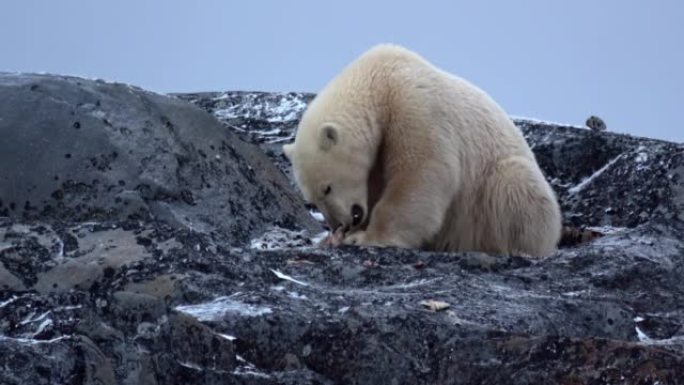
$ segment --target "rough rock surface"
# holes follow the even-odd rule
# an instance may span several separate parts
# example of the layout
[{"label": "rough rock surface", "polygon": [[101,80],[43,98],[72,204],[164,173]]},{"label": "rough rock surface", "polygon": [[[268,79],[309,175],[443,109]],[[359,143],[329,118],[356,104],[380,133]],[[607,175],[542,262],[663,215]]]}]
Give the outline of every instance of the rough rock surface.
[{"label": "rough rock surface", "polygon": [[127,85],[65,77],[0,74],[0,164],[6,165],[0,175],[0,215],[26,219],[65,218],[75,221],[119,219],[145,219],[153,217],[176,226],[214,233],[228,241],[246,241],[273,225],[291,229],[315,226],[310,217],[302,214],[302,200],[288,188],[286,180],[256,146],[245,143],[203,111],[177,99],[144,91]]},{"label": "rough rock surface", "polygon": [[[0,81],[0,138],[2,146],[0,176],[0,200],[30,201],[35,209],[4,212],[0,225],[0,383],[135,384],[610,384],[684,384],[684,145],[525,120],[518,121],[560,197],[567,226],[590,226],[605,235],[587,243],[569,245],[541,262],[473,253],[449,254],[390,249],[316,249],[309,238],[316,233],[296,195],[243,139],[257,144],[278,165],[287,171],[278,147],[290,138],[310,94],[215,93],[175,95],[176,101],[123,86],[62,77],[26,78],[41,80],[36,89],[14,77]],[[78,100],[66,97],[77,90],[100,93],[130,92],[130,96],[115,96],[118,118],[105,117],[115,128],[122,122],[144,132],[144,120],[157,120],[159,105],[188,131],[205,127],[201,137],[176,135],[163,124],[150,127],[148,135],[186,155],[198,151],[196,142],[219,136],[239,154],[249,151],[252,157],[226,157],[226,167],[252,167],[256,175],[245,180],[238,171],[225,177],[239,182],[203,195],[203,186],[194,182],[206,165],[204,156],[188,156],[185,166],[194,171],[178,177],[177,169],[140,164],[137,156],[124,163],[122,153],[154,155],[145,140],[117,141],[109,134],[101,134],[101,141],[82,140],[72,132],[53,133],[64,121],[57,112],[41,113],[51,100],[79,113]],[[53,166],[64,175],[109,186],[120,174],[132,179],[151,170],[172,191],[188,190],[196,201],[191,222],[170,220],[176,216],[155,214],[154,203],[164,199],[143,194],[140,212],[133,216],[110,189],[99,188],[64,199],[64,206],[40,206],[50,188],[38,175]],[[115,146],[119,155],[103,173],[84,167],[73,173],[63,162],[65,145],[82,160]],[[265,215],[257,208],[272,203],[252,192],[264,184],[285,201]],[[229,222],[216,211],[220,202],[242,202]],[[26,151],[3,152],[40,143],[41,153],[25,167]],[[224,236],[227,223],[250,223],[244,236]],[[293,223],[266,231],[265,220],[289,214]],[[226,125],[219,131],[220,124],[178,99],[185,99],[212,113]],[[48,97],[25,98],[43,84],[54,85]],[[234,189],[249,182],[254,190]],[[14,182],[10,189],[4,182],[11,175]],[[107,124],[90,127],[107,132]],[[99,105],[108,114],[110,102]]]},{"label": "rough rock surface", "polygon": [[259,145],[284,174],[291,178],[291,168],[289,163],[282,153],[282,145],[293,140],[296,127],[307,105],[315,95],[310,93],[262,93],[235,91],[231,92],[211,92],[187,94],[174,94],[179,98],[190,102],[206,110],[211,113],[228,127],[246,140]]}]

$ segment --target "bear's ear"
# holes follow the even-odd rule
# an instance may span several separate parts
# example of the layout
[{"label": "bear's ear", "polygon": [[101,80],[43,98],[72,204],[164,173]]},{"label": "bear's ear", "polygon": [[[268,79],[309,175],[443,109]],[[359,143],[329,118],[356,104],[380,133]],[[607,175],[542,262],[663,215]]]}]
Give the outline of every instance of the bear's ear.
[{"label": "bear's ear", "polygon": [[294,145],[292,144],[286,144],[282,146],[282,149],[284,154],[289,161],[292,162],[294,149]]},{"label": "bear's ear", "polygon": [[339,142],[339,134],[337,129],[333,126],[329,125],[326,125],[320,128],[319,147],[324,151],[326,151]]}]

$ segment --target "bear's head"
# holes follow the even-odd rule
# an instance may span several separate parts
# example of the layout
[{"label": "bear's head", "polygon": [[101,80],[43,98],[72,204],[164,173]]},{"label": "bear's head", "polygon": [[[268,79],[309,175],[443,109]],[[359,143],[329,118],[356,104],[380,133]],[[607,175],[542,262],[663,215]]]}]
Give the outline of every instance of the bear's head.
[{"label": "bear's head", "polygon": [[297,131],[295,143],[283,145],[283,152],[292,164],[296,183],[307,201],[315,206],[322,212],[330,229],[334,231],[341,227],[346,231],[360,229],[368,218],[368,174],[372,165],[367,152],[350,130],[345,130],[338,124],[327,122],[311,126],[302,121]]}]

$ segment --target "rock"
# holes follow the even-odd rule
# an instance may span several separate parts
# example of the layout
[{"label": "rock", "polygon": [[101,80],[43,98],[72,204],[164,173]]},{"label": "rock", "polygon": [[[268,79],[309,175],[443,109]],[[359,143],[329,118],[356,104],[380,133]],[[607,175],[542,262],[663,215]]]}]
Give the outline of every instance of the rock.
[{"label": "rock", "polygon": [[[184,383],[199,381],[206,383],[218,383],[231,380],[233,371],[237,365],[232,341],[214,332],[191,317],[168,310],[164,302],[156,298],[127,292],[113,292],[99,297],[82,293],[63,295],[40,296],[25,294],[11,297],[12,304],[6,303],[0,312],[5,323],[0,329],[3,335],[0,340],[0,379],[3,384],[54,383],[103,384]],[[26,336],[22,338],[4,335],[10,330]],[[7,311],[13,308],[19,311]]]},{"label": "rock", "polygon": [[678,225],[684,221],[684,145],[663,141],[610,133],[597,134],[592,131],[521,120],[516,123],[521,127],[541,166],[560,198],[565,224],[573,225],[633,227],[655,220],[661,220],[671,225]]},{"label": "rock", "polygon": [[[108,211],[88,212],[66,205],[58,218],[43,210],[11,211],[0,222],[0,383],[205,384],[526,384],[531,383],[684,384],[684,210],[684,145],[528,120],[517,121],[561,199],[566,225],[586,229],[551,257],[539,261],[474,253],[447,254],[395,249],[317,248],[310,239],[316,232],[289,183],[267,184],[294,203],[279,207],[273,221],[288,212],[297,220],[288,228],[251,227],[244,237],[224,237],[222,224],[196,213],[200,226],[188,226],[151,213],[130,218],[115,200]],[[215,114],[238,154],[255,148],[238,140],[253,141],[277,165],[287,171],[278,147],[291,136],[309,94],[228,93],[176,95],[174,100],[155,95],[169,110],[192,111],[221,130],[218,124],[182,101],[186,100]],[[225,189],[203,198],[260,208],[261,198]],[[203,188],[174,179],[176,169],[157,175],[178,191],[186,187],[195,198]],[[126,87],[71,78],[45,77],[45,82],[80,82],[91,87]],[[82,205],[111,201],[107,190],[96,189]],[[128,163],[115,161],[104,175],[131,174]],[[18,192],[38,178],[27,171],[15,179]],[[123,121],[125,106],[148,96],[119,99]],[[283,178],[276,170],[254,175],[255,186],[272,173]],[[26,146],[21,137],[8,135],[0,120],[1,135]],[[251,208],[234,219],[238,222],[255,217]],[[449,304],[434,312],[420,303]],[[152,212],[150,201],[141,199],[142,213]],[[201,155],[190,160],[189,167],[203,162]],[[244,164],[264,157],[256,151]],[[36,171],[49,167],[35,160]],[[125,145],[136,153],[137,141]],[[4,95],[23,94],[22,87]],[[55,90],[51,99],[64,100]],[[2,156],[13,164],[22,160]]]},{"label": "rock", "polygon": [[262,93],[233,91],[231,92],[212,92],[181,94],[173,94],[178,98],[188,101],[206,110],[212,114],[234,132],[250,142],[258,144],[283,173],[291,177],[291,168],[289,162],[282,153],[282,145],[293,140],[297,124],[307,105],[316,95],[309,93]]},{"label": "rock", "polygon": [[597,131],[604,131],[608,128],[607,127],[605,123],[600,117],[593,115],[592,115],[585,122],[586,126],[592,130]]},{"label": "rock", "polygon": [[255,146],[245,143],[203,111],[179,100],[126,85],[59,76],[0,74],[0,164],[9,165],[0,171],[0,215],[29,220],[47,220],[67,218],[72,221],[145,220],[154,217],[174,226],[211,232],[234,243],[243,243],[272,226],[315,229],[315,222],[304,212],[301,198],[290,189],[282,175]]}]

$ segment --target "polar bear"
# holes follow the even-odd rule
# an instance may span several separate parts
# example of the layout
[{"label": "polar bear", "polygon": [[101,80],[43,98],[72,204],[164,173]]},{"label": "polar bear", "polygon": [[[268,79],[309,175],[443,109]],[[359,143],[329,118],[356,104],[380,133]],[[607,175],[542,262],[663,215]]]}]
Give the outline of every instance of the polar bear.
[{"label": "polar bear", "polygon": [[556,196],[541,171],[532,152],[521,133],[502,109],[483,91],[466,81],[437,68],[415,53],[399,46],[384,44],[372,48],[349,65],[316,96],[304,113],[297,129],[294,143],[283,145],[283,152],[292,164],[295,180],[305,199],[318,207],[334,234],[341,234],[334,243],[385,247],[389,246],[444,251],[476,251],[504,255],[547,256],[555,251],[561,232],[561,216]]}]

